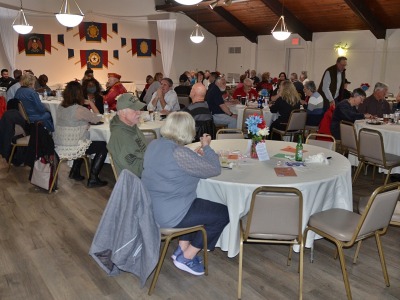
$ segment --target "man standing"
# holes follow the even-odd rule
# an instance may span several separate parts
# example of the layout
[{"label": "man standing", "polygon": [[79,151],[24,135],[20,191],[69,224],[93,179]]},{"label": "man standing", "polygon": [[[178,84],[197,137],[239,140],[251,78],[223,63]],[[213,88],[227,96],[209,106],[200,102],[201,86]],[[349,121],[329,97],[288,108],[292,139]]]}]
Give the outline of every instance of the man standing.
[{"label": "man standing", "polygon": [[138,98],[134,97],[131,93],[126,93],[117,97],[117,107],[118,111],[116,116],[111,120],[110,125],[111,136],[107,146],[108,151],[112,156],[116,169],[117,175],[124,169],[128,169],[140,178],[143,170],[144,155],[146,148],[146,140],[144,135],[137,126],[141,114],[140,110],[145,106],[145,103],[140,102]]},{"label": "man standing", "polygon": [[2,69],[1,72],[0,83],[0,87],[8,88],[13,80],[13,78],[11,77],[9,77],[9,73],[7,69]]},{"label": "man standing", "polygon": [[343,96],[345,79],[346,78],[345,73],[346,69],[345,68],[347,64],[347,58],[342,56],[337,58],[336,64],[326,69],[322,78],[319,86],[318,91],[322,96],[324,100],[324,111],[326,111],[330,104],[334,104],[334,101],[339,102],[343,100]]},{"label": "man standing", "polygon": [[188,106],[182,110],[191,114],[195,121],[196,127],[196,141],[199,141],[201,136],[205,133],[211,134],[212,139],[215,139],[215,126],[213,122],[213,118],[208,106],[208,105],[205,101],[205,97],[207,90],[205,86],[201,83],[197,83],[192,86],[190,96],[192,103]]},{"label": "man standing", "polygon": [[223,97],[223,93],[226,89],[226,79],[223,77],[217,77],[214,84],[209,86],[209,89],[206,95],[206,100],[207,102],[216,124],[223,124],[228,126],[228,128],[237,128],[237,115],[233,114],[230,110],[228,106],[224,102]]},{"label": "man standing", "polygon": [[161,84],[157,91],[154,93],[147,107],[148,111],[152,111],[156,110],[163,114],[168,114],[173,111],[179,111],[180,109],[178,98],[176,92],[172,89],[173,81],[169,78],[164,78],[161,80]]},{"label": "man standing", "polygon": [[103,97],[104,103],[107,102],[108,104],[109,110],[117,111],[116,101],[116,97],[119,95],[127,92],[126,88],[124,87],[120,81],[121,75],[120,75],[116,73],[108,73],[108,80],[106,85],[107,87],[106,93]]},{"label": "man standing", "polygon": [[365,99],[363,103],[359,105],[358,110],[361,113],[368,113],[375,116],[382,118],[384,114],[390,114],[391,112],[390,106],[388,102],[385,98],[388,91],[388,87],[385,83],[377,82],[375,85],[373,94]]}]

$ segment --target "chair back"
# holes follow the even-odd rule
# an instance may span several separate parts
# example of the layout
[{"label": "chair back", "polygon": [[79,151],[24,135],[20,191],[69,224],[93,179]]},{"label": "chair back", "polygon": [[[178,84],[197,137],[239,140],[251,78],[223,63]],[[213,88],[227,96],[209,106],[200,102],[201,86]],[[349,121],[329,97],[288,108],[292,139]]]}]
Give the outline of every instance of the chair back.
[{"label": "chair back", "polygon": [[232,129],[224,128],[226,129],[221,129],[217,131],[216,138],[217,140],[226,139],[244,139],[244,135],[242,131],[239,129]]},{"label": "chair back", "polygon": [[398,202],[400,195],[400,183],[395,183],[383,186],[376,189],[372,194],[358,223],[356,231],[352,239],[365,236],[374,232],[381,229],[385,230],[388,226],[390,222],[396,206]]},{"label": "chair back", "polygon": [[362,128],[359,132],[358,151],[359,158],[369,162],[385,166],[386,165],[386,161],[384,149],[383,138],[380,132],[376,130],[366,128]]},{"label": "chair back", "polygon": [[197,142],[200,141],[200,137],[202,137],[204,133],[209,134],[213,140],[214,139],[216,138],[216,129],[213,118],[212,120],[211,118],[210,120],[202,121],[195,120],[195,125],[196,131],[195,140],[193,141]]},{"label": "chair back", "polygon": [[91,144],[91,140],[84,138],[89,126],[85,125],[71,127],[73,126],[56,126],[53,136],[56,151],[60,158],[61,159],[76,159],[84,156],[86,151]]},{"label": "chair back", "polygon": [[307,117],[307,111],[305,110],[297,109],[292,111],[290,116],[286,130],[286,132],[295,131],[303,131],[303,133],[305,128]]},{"label": "chair back", "polygon": [[18,109],[20,113],[27,123],[31,123],[29,119],[29,117],[21,101],[19,101],[18,104]]},{"label": "chair back", "polygon": [[148,145],[152,140],[157,139],[157,134],[154,130],[150,129],[145,129],[141,130],[145,137],[147,144]]},{"label": "chair back", "polygon": [[250,210],[247,216],[246,228],[244,236],[245,241],[249,238],[263,239],[282,240],[290,241],[296,239],[300,242],[302,238],[302,220],[303,202],[301,193],[297,188],[283,187],[271,187],[263,186],[258,188],[253,192],[252,197]]},{"label": "chair back", "polygon": [[340,124],[340,129],[341,147],[354,154],[358,154],[358,144],[356,131],[353,123],[346,121],[341,121]]},{"label": "chair back", "polygon": [[262,117],[263,117],[263,110],[259,108],[245,108],[243,114],[242,125],[242,129],[241,127],[242,132],[247,133],[247,124],[245,123],[248,117],[252,115],[256,114]]},{"label": "chair back", "polygon": [[393,225],[400,226],[400,202],[397,202],[394,212],[392,216],[390,224]]},{"label": "chair back", "polygon": [[334,151],[336,150],[336,141],[334,137],[330,135],[324,134],[312,133],[307,136],[307,138],[305,142],[307,144],[318,146],[324,148]]},{"label": "chair back", "polygon": [[181,107],[182,110],[182,105],[184,109],[184,107],[188,107],[190,104],[190,100],[189,96],[183,95],[178,95],[178,101]]}]

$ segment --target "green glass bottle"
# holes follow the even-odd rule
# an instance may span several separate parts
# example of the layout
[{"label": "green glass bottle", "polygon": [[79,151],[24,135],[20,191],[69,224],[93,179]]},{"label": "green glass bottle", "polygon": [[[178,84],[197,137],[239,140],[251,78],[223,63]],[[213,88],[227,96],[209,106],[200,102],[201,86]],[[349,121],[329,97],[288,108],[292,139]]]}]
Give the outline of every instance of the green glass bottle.
[{"label": "green glass bottle", "polygon": [[295,159],[297,161],[303,161],[303,152],[302,137],[303,136],[299,135],[298,140],[298,142],[296,146]]}]

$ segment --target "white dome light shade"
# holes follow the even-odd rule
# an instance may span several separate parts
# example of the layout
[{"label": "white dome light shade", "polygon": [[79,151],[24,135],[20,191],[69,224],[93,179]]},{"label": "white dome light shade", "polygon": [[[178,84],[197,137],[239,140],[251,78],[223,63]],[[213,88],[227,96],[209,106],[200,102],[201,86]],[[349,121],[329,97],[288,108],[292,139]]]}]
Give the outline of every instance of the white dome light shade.
[{"label": "white dome light shade", "polygon": [[196,26],[191,35],[190,38],[192,42],[197,44],[202,42],[204,39],[204,35],[201,30],[198,24],[196,24]]},{"label": "white dome light shade", "polygon": [[26,20],[24,12],[22,8],[21,8],[13,22],[13,28],[17,33],[22,34],[26,34],[31,32],[33,28],[33,26],[30,26]]},{"label": "white dome light shade", "polygon": [[288,39],[291,34],[290,32],[286,31],[273,31],[272,34],[275,39],[282,41]]},{"label": "white dome light shade", "polygon": [[82,22],[84,15],[81,10],[76,1],[72,0],[75,4],[76,7],[74,12],[70,11],[72,10],[68,0],[64,0],[59,13],[55,15],[57,19],[63,26],[70,27],[74,27],[78,25]]},{"label": "white dome light shade", "polygon": [[83,18],[83,15],[67,14],[60,13],[55,15],[59,23],[67,27],[74,27],[78,25],[82,22]]},{"label": "white dome light shade", "polygon": [[203,0],[174,0],[177,2],[183,5],[194,5],[199,3]]},{"label": "white dome light shade", "polygon": [[[291,35],[291,31],[290,33],[287,28],[284,20],[284,16],[282,15],[278,20],[278,21],[275,26],[272,30],[271,32],[275,39],[282,41],[287,39]],[[275,30],[279,24],[280,22],[280,25],[277,30]]]}]

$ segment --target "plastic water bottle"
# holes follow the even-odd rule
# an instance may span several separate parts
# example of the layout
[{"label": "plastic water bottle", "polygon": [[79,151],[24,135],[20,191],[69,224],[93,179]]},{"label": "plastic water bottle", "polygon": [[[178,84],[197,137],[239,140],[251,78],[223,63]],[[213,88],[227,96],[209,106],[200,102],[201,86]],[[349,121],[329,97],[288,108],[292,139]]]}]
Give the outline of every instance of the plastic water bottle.
[{"label": "plastic water bottle", "polygon": [[104,101],[104,113],[109,113],[109,107],[107,101]]}]

